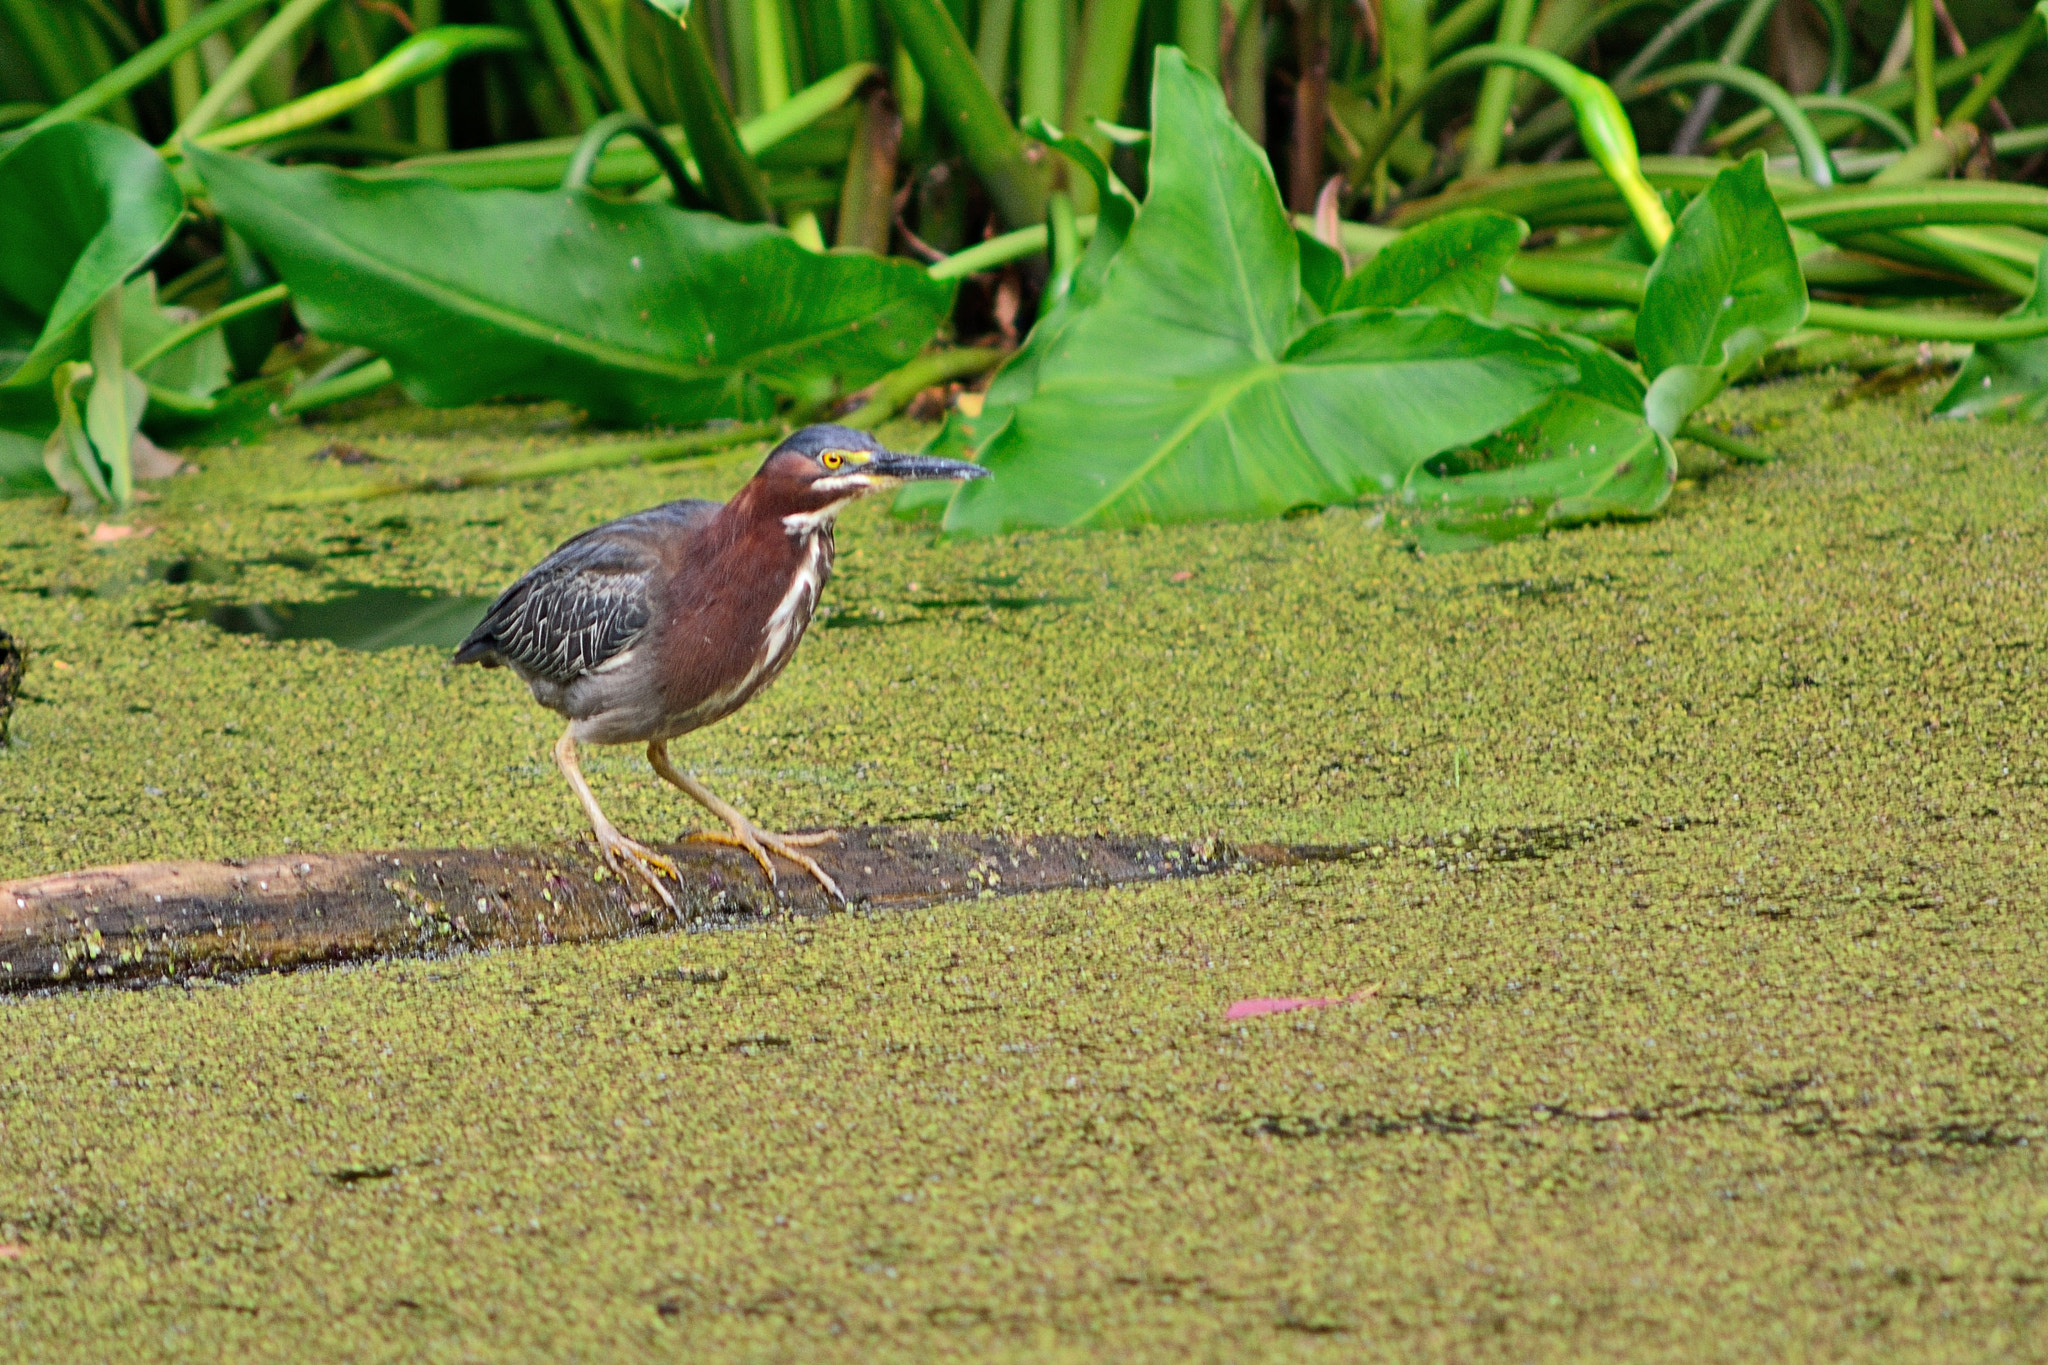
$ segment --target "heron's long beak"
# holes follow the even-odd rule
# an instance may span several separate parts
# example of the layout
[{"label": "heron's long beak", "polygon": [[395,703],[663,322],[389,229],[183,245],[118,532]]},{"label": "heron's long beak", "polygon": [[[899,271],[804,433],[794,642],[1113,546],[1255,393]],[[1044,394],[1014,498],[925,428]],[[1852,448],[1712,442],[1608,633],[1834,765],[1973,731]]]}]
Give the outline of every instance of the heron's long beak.
[{"label": "heron's long beak", "polygon": [[972,480],[988,476],[991,471],[974,463],[920,455],[895,452],[884,452],[877,455],[863,467],[864,471],[883,477],[904,480]]}]

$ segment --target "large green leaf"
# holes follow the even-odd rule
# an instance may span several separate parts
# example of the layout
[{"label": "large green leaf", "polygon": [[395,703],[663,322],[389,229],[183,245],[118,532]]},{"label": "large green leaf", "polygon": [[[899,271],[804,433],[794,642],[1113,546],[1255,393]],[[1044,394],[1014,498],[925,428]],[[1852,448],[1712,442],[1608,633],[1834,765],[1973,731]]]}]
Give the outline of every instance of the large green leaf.
[{"label": "large green leaf", "polygon": [[1415,464],[1446,448],[1469,443],[1526,413],[1578,373],[1569,351],[1532,335],[1434,309],[1356,311],[1327,318],[1302,295],[1298,244],[1264,155],[1230,117],[1216,84],[1171,47],[1155,52],[1149,196],[1126,243],[1111,261],[1095,303],[1073,316],[1036,366],[1034,391],[989,440],[981,459],[997,476],[964,486],[946,511],[947,530],[985,534],[1009,528],[1254,517],[1395,491]]},{"label": "large green leaf", "polygon": [[1677,478],[1676,456],[1669,440],[1651,428],[1643,412],[1645,385],[1626,365],[1603,347],[1582,337],[1560,337],[1581,365],[1578,379],[1523,418],[1467,450],[1432,459],[1413,469],[1401,492],[1407,520],[1418,523],[1425,546],[1455,548],[1490,543],[1551,527],[1601,519],[1646,517],[1660,510]]},{"label": "large green leaf", "polygon": [[322,168],[284,169],[196,148],[190,155],[222,215],[277,267],[306,326],[329,340],[364,345],[385,356],[410,395],[430,405],[456,405],[504,394],[546,395],[581,405],[600,421],[681,423],[766,416],[781,397],[810,402],[865,384],[917,354],[950,310],[953,284],[933,280],[916,264],[859,253],[812,253],[778,230],[653,203],[617,203],[587,192],[463,191],[423,179],[367,181]]},{"label": "large green leaf", "polygon": [[[230,361],[226,342],[217,328],[193,339],[152,363],[140,377],[157,388],[197,399],[206,399],[229,385]],[[157,299],[155,274],[146,273],[124,289],[122,304],[122,350],[125,357],[140,357],[159,341],[199,315],[192,309],[162,306]]]},{"label": "large green leaf", "polygon": [[1673,436],[1695,409],[1707,403],[1776,341],[1804,324],[1809,301],[1787,226],[1765,183],[1763,155],[1758,153],[1716,176],[1705,192],[1688,204],[1669,242],[1651,268],[1635,330],[1635,345],[1651,384],[1645,403],[1651,425],[1666,437]]},{"label": "large green leaf", "polygon": [[87,353],[90,318],[101,300],[150,260],[168,239],[184,212],[184,197],[156,152],[135,136],[105,123],[78,121],[51,125],[0,153],[0,387],[34,390],[48,411],[44,432],[55,424],[48,386],[56,365]]},{"label": "large green leaf", "polygon": [[[1098,196],[1097,230],[1067,279],[1048,288],[1040,318],[1023,344],[993,377],[979,412],[971,414],[955,409],[926,452],[972,462],[1008,425],[1016,407],[1036,392],[1039,365],[1059,337],[1099,296],[1110,265],[1126,241],[1136,215],[1136,207],[1094,148],[1033,116],[1026,117],[1026,131],[1066,155],[1096,182]],[[892,510],[900,517],[938,515],[961,485],[942,481],[911,482],[899,494]]]},{"label": "large green leaf", "polygon": [[[1978,344],[1934,409],[1934,414],[1947,417],[2000,416],[2035,422],[2048,422],[2048,336],[2015,342]],[[2044,247],[2029,298],[2007,316],[2016,318],[2048,316],[2048,247]]]},{"label": "large green leaf", "polygon": [[1489,210],[1472,210],[1432,219],[1401,234],[1344,282],[1332,301],[1332,310],[1371,307],[1432,306],[1484,316],[1491,315],[1504,270],[1530,230],[1522,220]]}]

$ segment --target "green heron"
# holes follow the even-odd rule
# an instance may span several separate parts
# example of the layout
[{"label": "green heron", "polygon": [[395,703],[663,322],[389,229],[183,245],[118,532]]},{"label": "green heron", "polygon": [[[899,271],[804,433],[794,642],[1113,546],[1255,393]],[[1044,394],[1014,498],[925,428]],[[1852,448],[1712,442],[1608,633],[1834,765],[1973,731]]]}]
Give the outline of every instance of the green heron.
[{"label": "green heron", "polygon": [[808,871],[835,900],[845,901],[834,881],[802,848],[830,840],[832,833],[792,836],[765,832],[670,761],[668,741],[731,715],[778,676],[807,628],[833,564],[833,518],[855,498],[914,479],[972,479],[988,472],[973,464],[890,451],[864,432],[838,425],[813,425],[783,440],[730,503],[683,499],[623,517],[569,539],[502,594],[454,655],[454,662],[510,667],[528,684],[536,700],[570,720],[553,753],[588,817],[601,854],[616,873],[638,875],[673,910],[677,903],[659,874],[678,875],[671,859],[621,834],[601,810],[578,765],[577,744],[645,744],[653,771],[722,819],[730,832],[697,835],[750,851],[774,886],[773,851]]}]

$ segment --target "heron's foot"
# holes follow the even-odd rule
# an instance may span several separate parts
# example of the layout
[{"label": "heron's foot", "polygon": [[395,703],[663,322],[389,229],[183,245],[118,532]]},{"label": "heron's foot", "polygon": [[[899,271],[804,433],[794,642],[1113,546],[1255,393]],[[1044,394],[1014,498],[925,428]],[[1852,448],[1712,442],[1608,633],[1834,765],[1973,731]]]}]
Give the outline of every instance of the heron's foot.
[{"label": "heron's foot", "polygon": [[814,847],[838,838],[838,830],[796,835],[785,835],[762,830],[742,817],[729,820],[729,831],[701,831],[690,835],[693,839],[746,849],[760,864],[772,888],[777,885],[777,877],[768,853],[778,854],[808,872],[842,909],[848,904],[846,898],[832,877],[811,857],[799,850],[806,847]]},{"label": "heron's foot", "polygon": [[679,911],[678,902],[662,876],[680,882],[680,872],[676,863],[666,856],[609,828],[597,828],[593,833],[603,858],[612,871],[623,879],[634,877],[645,883],[660,898],[670,911]]}]

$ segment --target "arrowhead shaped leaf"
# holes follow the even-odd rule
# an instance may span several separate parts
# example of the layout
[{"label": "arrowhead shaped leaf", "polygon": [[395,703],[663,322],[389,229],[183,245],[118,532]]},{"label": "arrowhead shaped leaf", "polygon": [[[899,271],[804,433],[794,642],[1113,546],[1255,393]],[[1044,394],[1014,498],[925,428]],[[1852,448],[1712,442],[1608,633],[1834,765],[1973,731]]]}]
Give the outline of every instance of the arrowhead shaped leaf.
[{"label": "arrowhead shaped leaf", "polygon": [[[1125,242],[1136,216],[1136,208],[1093,147],[1080,139],[1067,136],[1035,116],[1026,116],[1025,130],[1070,158],[1096,182],[1099,208],[1097,229],[1061,291],[1047,290],[1050,302],[1021,347],[1003,365],[989,385],[981,412],[972,416],[955,409],[938,435],[927,446],[927,454],[972,461],[1007,427],[1016,407],[1036,391],[1039,364],[1068,326],[1097,300],[1111,263]],[[912,518],[941,513],[960,485],[937,481],[912,482],[899,493],[891,511],[897,516]]]},{"label": "arrowhead shaped leaf", "polygon": [[1639,518],[1654,514],[1667,499],[1677,476],[1676,456],[1668,439],[1651,428],[1643,413],[1644,384],[1602,345],[1569,335],[1559,340],[1573,351],[1581,366],[1578,380],[1508,428],[1477,444],[1464,459],[1431,460],[1412,471],[1401,492],[1429,548],[1454,548],[1489,543],[1552,527],[1609,518]]},{"label": "arrowhead shaped leaf", "polygon": [[1414,465],[1440,450],[1473,441],[1530,410],[1578,372],[1562,346],[1471,318],[1429,309],[1350,312],[1322,320],[1303,296],[1298,242],[1263,154],[1232,121],[1216,85],[1173,48],[1155,52],[1149,195],[1126,243],[1111,261],[1097,300],[1068,323],[1037,364],[1035,389],[984,449],[982,460],[997,476],[963,486],[946,511],[950,531],[986,533],[1022,526],[1125,525],[1151,521],[1258,517],[1395,490]]},{"label": "arrowhead shaped leaf", "polygon": [[430,405],[457,405],[504,394],[539,394],[569,400],[603,421],[682,423],[767,416],[782,397],[811,401],[858,387],[901,365],[925,345],[950,310],[953,288],[912,263],[859,252],[814,254],[775,229],[653,203],[618,203],[587,192],[464,191],[423,179],[364,180],[323,168],[286,169],[195,148],[190,157],[219,209],[277,268],[304,323],[327,339],[367,346],[386,358],[411,396]]},{"label": "arrowhead shaped leaf", "polygon": [[1331,304],[1332,310],[1368,307],[1432,306],[1490,317],[1503,272],[1530,229],[1521,219],[1488,210],[1473,210],[1432,219],[1401,234],[1344,283]]},{"label": "arrowhead shaped leaf", "polygon": [[0,387],[36,390],[46,432],[56,419],[49,397],[50,377],[58,364],[86,354],[90,319],[97,304],[160,250],[184,213],[184,196],[154,150],[133,135],[106,123],[78,121],[54,124],[12,146],[0,158],[0,316]]},{"label": "arrowhead shaped leaf", "polygon": [[1671,238],[1650,271],[1635,331],[1636,348],[1652,384],[1645,402],[1651,425],[1666,437],[1673,436],[1688,417],[1758,358],[1771,344],[1801,326],[1807,314],[1807,292],[1786,224],[1766,186],[1761,153],[1717,174],[1705,192],[1688,204]]},{"label": "arrowhead shaped leaf", "polygon": [[[1934,409],[1934,414],[1947,417],[2004,416],[2035,422],[2048,422],[2048,336],[2015,342],[1978,344]],[[2030,297],[2007,316],[2016,318],[2048,316],[2048,247],[2044,247]]]}]

